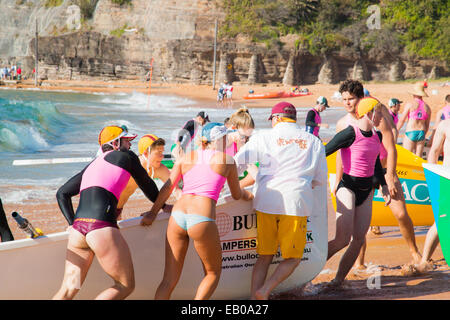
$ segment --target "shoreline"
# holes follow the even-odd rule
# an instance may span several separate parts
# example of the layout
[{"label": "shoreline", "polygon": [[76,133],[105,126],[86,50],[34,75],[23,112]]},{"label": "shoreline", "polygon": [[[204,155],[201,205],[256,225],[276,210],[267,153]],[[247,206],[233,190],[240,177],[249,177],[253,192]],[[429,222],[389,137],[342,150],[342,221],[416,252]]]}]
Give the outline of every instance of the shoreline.
[{"label": "shoreline", "polygon": [[[51,91],[69,91],[85,93],[127,93],[138,92],[146,94],[172,94],[194,100],[202,107],[219,108],[216,103],[217,91],[219,84],[215,84],[217,89],[213,90],[212,85],[204,85],[169,83],[153,83],[149,89],[149,82],[134,80],[95,81],[89,80],[44,80],[39,87],[40,90]],[[339,84],[328,85],[322,84],[315,84],[300,86],[300,88],[307,88],[313,95],[299,97],[274,99],[257,99],[247,100],[243,98],[251,90],[258,93],[277,91],[290,91],[290,87],[279,84],[258,84],[252,85],[236,83],[234,84],[232,109],[236,109],[244,105],[250,108],[269,108],[281,101],[289,101],[297,107],[313,107],[319,96],[325,96],[328,100],[330,106],[342,106],[341,102],[332,99],[334,93],[338,91]],[[370,93],[386,105],[390,98],[396,97],[403,102],[400,112],[403,110],[404,104],[413,97],[407,92],[412,89],[414,82],[403,82],[369,83],[363,83]],[[431,107],[433,120],[437,111],[444,106],[445,95],[450,94],[450,86],[441,86],[441,80],[429,81],[427,92],[429,96],[424,98],[425,102]],[[21,89],[36,89],[33,81],[28,79],[14,85],[2,86],[2,88]]]}]

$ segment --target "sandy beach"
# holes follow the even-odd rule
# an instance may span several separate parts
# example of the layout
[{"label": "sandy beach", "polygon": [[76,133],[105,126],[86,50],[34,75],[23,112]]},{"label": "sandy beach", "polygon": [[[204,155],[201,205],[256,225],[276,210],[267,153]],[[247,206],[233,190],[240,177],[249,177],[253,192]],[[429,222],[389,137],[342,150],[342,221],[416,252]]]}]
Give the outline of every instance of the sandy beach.
[{"label": "sandy beach", "polygon": [[[318,299],[328,300],[341,299],[413,299],[428,300],[433,299],[450,300],[449,282],[450,278],[450,268],[444,260],[439,245],[432,257],[435,264],[435,269],[426,274],[412,276],[403,274],[402,267],[412,261],[405,241],[396,227],[382,227],[383,234],[379,235],[368,234],[366,258],[367,270],[351,271],[343,288],[335,292],[320,293],[320,288],[334,277],[344,249],[327,262],[321,273],[303,290],[299,289],[272,295],[272,299],[299,299],[303,300]],[[136,81],[116,81],[112,82],[92,81],[43,81],[40,88],[44,90],[68,90],[84,92],[139,92],[155,94],[174,94],[198,101],[198,107],[216,107],[216,92],[211,86],[182,84],[156,83],[149,88],[147,83]],[[26,202],[20,205],[4,204],[10,226],[15,239],[25,238],[25,234],[20,230],[10,216],[12,211],[22,211],[35,227],[42,229],[46,234],[63,231],[67,228],[67,224],[55,201],[47,203]],[[253,86],[234,84],[233,99],[233,109],[241,106],[270,108],[277,102],[286,99],[254,100],[242,99],[251,89],[256,93],[287,90],[290,88],[279,85],[257,85]],[[409,101],[412,97],[408,92],[414,83],[402,82],[400,83],[367,83],[366,87],[372,95],[386,104],[390,98],[395,97],[404,102]],[[338,89],[338,85],[324,85],[316,84],[305,86],[313,95],[287,99],[297,107],[312,107],[319,96],[327,97],[331,106],[341,106],[340,102],[330,99]],[[441,86],[442,81],[429,81],[427,90],[429,97],[424,99],[431,107],[434,115],[444,104],[445,95],[450,94],[450,86]],[[149,209],[151,204],[144,199],[131,199],[127,204],[123,213],[124,219],[136,216]],[[421,253],[423,249],[427,227],[416,227],[416,242]],[[335,227],[333,206],[329,203],[329,238],[334,237]],[[19,88],[31,88],[35,86],[32,81],[25,81],[15,86]]]},{"label": "sandy beach", "polygon": [[[103,92],[107,93],[120,92],[139,92],[149,94],[173,94],[193,99],[198,102],[198,106],[216,107],[217,91],[219,84],[215,84],[215,91],[211,85],[201,85],[170,83],[152,83],[150,87],[148,82],[132,80],[110,81],[86,81],[44,80],[39,87],[43,90],[70,90],[82,92]],[[312,107],[319,96],[323,96],[327,98],[331,106],[343,106],[339,101],[333,101],[332,97],[339,88],[339,84],[328,85],[322,84],[304,85],[299,88],[307,88],[312,94],[307,96],[281,99],[258,99],[248,100],[243,98],[252,90],[256,93],[261,93],[277,91],[289,91],[290,87],[279,84],[259,84],[253,85],[233,83],[233,108],[238,108],[242,105],[254,108],[270,108],[279,101],[288,100],[297,107]],[[387,105],[389,99],[394,97],[405,103],[413,98],[408,92],[412,89],[414,82],[384,83],[368,83],[363,84],[369,91],[371,95]],[[426,90],[429,96],[423,100],[432,108],[433,115],[445,105],[444,100],[446,95],[450,93],[450,86],[442,86],[443,80],[428,81],[428,86]],[[27,80],[11,87],[22,88],[34,88],[34,81]]]}]

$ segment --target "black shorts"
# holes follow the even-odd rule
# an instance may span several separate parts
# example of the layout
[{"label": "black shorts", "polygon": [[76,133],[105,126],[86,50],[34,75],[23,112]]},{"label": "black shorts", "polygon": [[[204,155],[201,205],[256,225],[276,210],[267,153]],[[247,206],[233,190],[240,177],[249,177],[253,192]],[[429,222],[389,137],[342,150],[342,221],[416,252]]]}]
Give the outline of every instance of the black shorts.
[{"label": "black shorts", "polygon": [[355,177],[344,173],[342,178],[338,185],[337,190],[342,187],[344,187],[354,192],[355,196],[355,206],[360,206],[368,197],[372,191],[373,187],[373,177]]}]

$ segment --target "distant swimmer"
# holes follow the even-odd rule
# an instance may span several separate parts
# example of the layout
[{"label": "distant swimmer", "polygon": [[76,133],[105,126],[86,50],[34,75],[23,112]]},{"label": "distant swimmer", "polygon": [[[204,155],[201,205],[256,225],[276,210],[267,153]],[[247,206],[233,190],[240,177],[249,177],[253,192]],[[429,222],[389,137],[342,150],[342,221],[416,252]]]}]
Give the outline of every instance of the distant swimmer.
[{"label": "distant swimmer", "polygon": [[[280,102],[273,107],[269,118],[272,128],[253,134],[249,140],[239,151],[235,157],[240,172],[244,171],[251,164],[259,161],[261,165],[255,178],[255,197],[253,204],[257,217],[257,249],[258,257],[253,269],[251,287],[251,299],[267,300],[272,291],[286,279],[301,263],[307,239],[307,217],[313,214],[313,187],[318,186],[325,186],[327,182],[327,167],[324,146],[319,139],[305,132],[297,123],[297,110],[293,105],[287,102]],[[268,272],[279,247],[283,260],[278,264],[272,274],[267,278]]]},{"label": "distant swimmer", "polygon": [[322,122],[320,114],[322,112],[327,108],[329,108],[329,106],[326,98],[322,96],[320,96],[316,101],[316,106],[307,113],[305,125],[306,125],[306,131],[318,137],[319,137],[319,131],[321,127],[326,128],[330,127],[329,126],[328,124]]},{"label": "distant swimmer", "polygon": [[423,98],[429,95],[424,91],[424,87],[423,83],[419,82],[414,85],[413,90],[409,92],[413,97],[413,101],[406,103],[405,107],[397,125],[398,132],[402,128],[405,122],[407,122],[406,126],[405,137],[403,141],[403,147],[408,150],[414,153],[421,158],[423,157],[423,151],[425,144],[425,140],[426,134],[429,128],[431,116],[431,108],[424,102]]},{"label": "distant swimmer", "polygon": [[201,133],[202,143],[200,148],[189,153],[179,159],[175,164],[171,171],[170,177],[164,185],[154,205],[150,211],[143,214],[142,225],[152,224],[156,214],[168,198],[180,179],[182,178],[184,184],[181,198],[175,203],[168,223],[166,239],[165,266],[163,278],[156,291],[155,299],[169,299],[179,280],[183,267],[190,240],[192,240],[201,262],[205,276],[197,288],[194,299],[199,300],[209,299],[214,292],[219,282],[222,268],[222,252],[218,228],[215,221],[216,217],[216,205],[225,182],[228,184],[232,198],[237,199],[251,200],[253,196],[250,192],[240,188],[236,165],[232,157],[223,152],[225,148],[227,130],[222,124],[213,122],[204,126]]},{"label": "distant swimmer", "polygon": [[14,238],[8,224],[2,202],[0,197],[0,236],[1,242],[13,241],[15,239]]},{"label": "distant swimmer", "polygon": [[[328,243],[328,260],[336,253],[348,245],[347,249],[340,261],[335,279],[329,284],[333,287],[340,287],[343,283],[345,278],[355,262],[364,243],[366,234],[369,228],[372,215],[373,185],[374,175],[381,184],[383,197],[387,206],[390,202],[390,196],[379,157],[382,135],[372,128],[379,125],[382,117],[379,101],[371,97],[357,98],[356,115],[358,120],[352,122],[344,129],[338,132],[326,146],[326,152],[327,156],[339,150],[341,154],[343,173],[336,192],[336,237]],[[343,90],[342,94],[345,101],[349,92]]]},{"label": "distant swimmer", "polygon": [[[428,162],[429,163],[437,164],[439,156],[443,151],[444,156],[443,163],[444,166],[450,166],[450,119],[446,119],[441,121],[437,127],[434,140],[427,158]],[[427,233],[424,246],[422,258],[420,262],[416,267],[419,272],[425,272],[433,269],[433,264],[431,260],[431,257],[436,248],[439,243],[439,237],[437,231],[436,222],[430,228]]]},{"label": "distant swimmer", "polygon": [[[204,111],[200,111],[195,118],[189,120],[183,125],[182,129],[178,132],[175,143],[172,147],[172,153],[176,159],[183,155],[187,150],[188,146],[193,142],[199,129],[203,126],[208,122],[210,122],[209,115]],[[196,147],[191,146],[193,150]]]},{"label": "distant swimmer", "polygon": [[[126,186],[130,177],[134,179],[145,195],[150,201],[154,202],[159,194],[158,188],[142,166],[137,155],[130,151],[131,141],[137,136],[129,134],[125,127],[107,126],[100,132],[98,141],[103,153],[95,159],[79,173],[67,181],[57,192],[58,205],[70,226],[64,277],[61,287],[55,295],[53,299],[73,299],[80,289],[85,279],[95,255],[102,268],[114,281],[114,285],[100,293],[96,299],[124,299],[133,292],[135,284],[134,271],[130,250],[117,225],[117,205],[122,192]],[[79,193],[81,198],[75,214],[71,198]]]},{"label": "distant swimmer", "polygon": [[[147,134],[142,136],[138,143],[139,157],[140,162],[148,174],[149,177],[154,180],[159,178],[162,182],[166,182],[169,179],[170,171],[162,162],[164,155],[165,140],[152,134]],[[131,176],[128,183],[122,193],[117,206],[117,212],[118,220],[126,203],[131,195],[137,190],[138,186],[135,180]]]}]

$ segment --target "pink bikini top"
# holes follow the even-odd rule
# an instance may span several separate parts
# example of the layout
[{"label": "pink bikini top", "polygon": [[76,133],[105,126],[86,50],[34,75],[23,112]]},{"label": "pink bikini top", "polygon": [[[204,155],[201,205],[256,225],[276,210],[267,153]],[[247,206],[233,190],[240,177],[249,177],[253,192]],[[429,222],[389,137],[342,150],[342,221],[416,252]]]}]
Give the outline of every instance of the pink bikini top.
[{"label": "pink bikini top", "polygon": [[355,132],[355,140],[350,147],[341,149],[341,155],[344,173],[356,177],[368,177],[373,176],[375,167],[376,160],[378,156],[380,148],[380,140],[375,130],[372,130],[372,137],[364,137],[357,126],[352,125]]},{"label": "pink bikini top", "polygon": [[109,151],[102,154],[98,157],[88,166],[83,174],[80,188],[80,192],[91,187],[101,187],[114,194],[118,201],[122,192],[125,188],[131,175],[129,172],[120,167],[108,162],[104,159],[106,155],[113,151]]},{"label": "pink bikini top", "polygon": [[408,114],[408,118],[411,118],[417,120],[425,120],[428,118],[428,114],[426,112],[424,105],[425,104],[423,100],[415,98],[415,101],[418,102],[419,106],[414,111],[410,111]]},{"label": "pink bikini top", "polygon": [[182,194],[192,194],[207,197],[217,201],[227,178],[213,171],[210,166],[210,159],[219,151],[210,149],[204,150],[199,150],[197,152],[198,159],[196,164],[187,172],[183,176],[183,189]]}]

